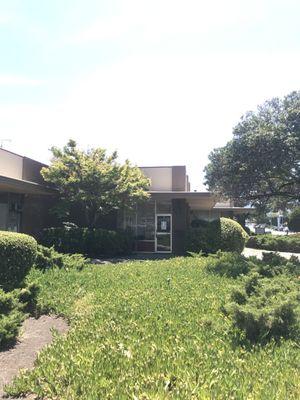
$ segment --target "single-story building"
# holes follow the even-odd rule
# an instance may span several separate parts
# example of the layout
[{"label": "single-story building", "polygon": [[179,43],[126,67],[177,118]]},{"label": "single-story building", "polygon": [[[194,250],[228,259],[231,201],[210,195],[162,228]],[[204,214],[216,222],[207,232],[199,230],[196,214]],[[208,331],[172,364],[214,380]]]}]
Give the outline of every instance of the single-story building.
[{"label": "single-story building", "polygon": [[[150,200],[136,207],[134,211],[120,212],[110,219],[109,228],[132,229],[136,239],[136,252],[174,253],[180,254],[183,248],[184,234],[194,220],[200,219],[211,220],[224,216],[231,217],[236,215],[247,214],[253,210],[248,207],[235,207],[231,201],[220,203],[214,194],[207,192],[190,191],[190,185],[185,166],[157,166],[153,167],[141,167],[141,169],[150,180]],[[36,236],[45,227],[55,226],[57,223],[49,210],[55,203],[57,197],[55,189],[48,186],[44,181],[40,173],[41,168],[47,165],[0,148],[0,230],[5,230],[28,233]]]},{"label": "single-story building", "polygon": [[42,229],[51,225],[53,220],[49,211],[55,200],[56,196],[55,190],[47,186],[40,173],[42,167],[46,165],[31,159],[0,148],[0,230],[5,230],[18,232],[22,232],[35,235]]},{"label": "single-story building", "polygon": [[190,191],[190,185],[185,166],[156,166],[154,167],[141,167],[142,171],[151,180],[150,191],[151,196],[149,201],[141,205],[137,205],[136,210],[129,212],[124,212],[124,215],[119,220],[120,225],[123,229],[130,228],[134,232],[136,239],[136,251],[141,252],[174,253],[180,255],[183,251],[185,231],[190,227],[194,220],[204,219],[205,220],[212,220],[222,217],[231,217],[243,214],[248,214],[254,210],[249,207],[235,207],[232,201],[219,202],[217,197],[213,193],[205,192]]}]

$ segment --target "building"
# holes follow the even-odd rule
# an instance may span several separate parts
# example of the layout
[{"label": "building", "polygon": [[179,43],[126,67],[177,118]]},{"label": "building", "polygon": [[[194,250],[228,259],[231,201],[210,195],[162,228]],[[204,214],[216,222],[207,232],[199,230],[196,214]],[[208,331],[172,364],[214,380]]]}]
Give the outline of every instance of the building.
[{"label": "building", "polygon": [[[181,254],[183,250],[185,233],[193,221],[201,219],[212,220],[224,216],[231,217],[235,215],[248,213],[252,209],[246,208],[234,207],[231,201],[220,203],[216,197],[210,192],[191,192],[189,181],[185,166],[162,166],[160,167],[140,167],[151,183],[149,201],[136,206],[135,210],[112,215],[109,219],[109,227],[106,218],[104,227],[126,229],[131,229],[136,239],[136,251]],[[43,228],[58,225],[50,211],[57,198],[55,189],[48,186],[40,174],[41,168],[47,165],[0,148],[0,230],[6,230],[26,233],[37,236]]]},{"label": "building", "polygon": [[136,238],[136,251],[141,252],[150,252],[182,254],[184,250],[184,239],[186,230],[190,227],[192,222],[199,219],[212,220],[216,219],[222,216],[227,217],[249,213],[253,209],[245,207],[234,207],[233,203],[229,201],[220,203],[215,195],[209,192],[191,192],[189,181],[185,166],[165,166],[161,167],[140,167],[145,174],[151,181],[150,192],[151,196],[149,201],[141,205],[137,205],[136,210],[126,213],[118,220],[122,221],[121,227],[125,229],[129,228],[133,231]]},{"label": "building", "polygon": [[46,226],[50,226],[53,220],[49,211],[55,199],[55,190],[47,186],[40,173],[41,168],[46,165],[3,149],[0,149],[0,230],[5,230],[19,232],[23,232],[34,235],[37,235],[40,230]]}]

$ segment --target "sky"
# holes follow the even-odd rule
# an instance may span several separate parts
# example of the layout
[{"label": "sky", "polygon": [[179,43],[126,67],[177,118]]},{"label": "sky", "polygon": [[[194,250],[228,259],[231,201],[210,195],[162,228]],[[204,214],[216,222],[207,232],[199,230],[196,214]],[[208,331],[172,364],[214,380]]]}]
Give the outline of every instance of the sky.
[{"label": "sky", "polygon": [[104,147],[110,152],[117,150],[121,161],[128,159],[139,166],[164,165],[186,165],[193,190],[205,190],[203,169],[208,162],[208,155],[215,148],[225,145],[232,137],[232,130],[243,114],[272,97],[285,95],[300,88],[300,1],[294,0],[105,0],[0,0],[0,138],[4,148],[46,163],[51,159],[50,146],[63,146],[70,138],[75,139],[81,148]]}]

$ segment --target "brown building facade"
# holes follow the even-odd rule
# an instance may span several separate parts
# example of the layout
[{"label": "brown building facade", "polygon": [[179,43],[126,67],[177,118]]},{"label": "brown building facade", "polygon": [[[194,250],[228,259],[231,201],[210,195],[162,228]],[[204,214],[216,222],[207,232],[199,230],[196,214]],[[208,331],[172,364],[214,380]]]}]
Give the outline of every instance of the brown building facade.
[{"label": "brown building facade", "polygon": [[0,230],[4,230],[27,233],[36,236],[44,227],[53,225],[53,218],[49,211],[56,198],[56,191],[48,187],[44,181],[40,173],[41,169],[45,165],[31,159],[16,154],[0,148]]},{"label": "brown building facade", "polygon": [[[104,217],[100,223],[101,227],[112,229],[131,229],[136,239],[136,252],[172,253],[179,254],[183,252],[184,239],[185,233],[195,219],[201,219],[212,220],[224,216],[232,217],[233,215],[248,213],[251,209],[235,207],[229,202],[217,203],[217,199],[211,192],[191,192],[189,181],[185,166],[163,166],[159,167],[141,167],[142,172],[150,179],[150,200],[129,212],[121,212]],[[46,165],[0,148],[0,230],[4,230],[27,233],[37,237],[45,227],[56,226],[58,223],[50,211],[57,200],[56,190],[47,186],[40,173],[42,167]]]}]

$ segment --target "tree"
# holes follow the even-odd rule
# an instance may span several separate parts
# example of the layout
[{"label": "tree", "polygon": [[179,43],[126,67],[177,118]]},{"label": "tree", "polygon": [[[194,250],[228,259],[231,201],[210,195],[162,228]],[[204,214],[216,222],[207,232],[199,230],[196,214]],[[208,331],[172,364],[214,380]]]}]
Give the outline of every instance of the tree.
[{"label": "tree", "polygon": [[209,156],[210,161],[205,170],[206,183],[211,191],[215,192],[227,198],[238,200],[240,204],[270,204],[270,202],[297,203],[300,199],[300,90],[291,93],[282,99],[274,98],[258,107],[257,112],[250,112],[245,115],[233,130],[233,139],[223,147],[213,150]]},{"label": "tree", "polygon": [[105,149],[99,148],[93,149],[86,151],[78,150],[75,140],[70,140],[63,149],[52,147],[51,149],[53,156],[50,166],[42,169],[41,173],[45,181],[54,185],[58,190],[60,197],[58,207],[59,215],[65,217],[70,215],[71,210],[75,208],[80,212],[81,209],[84,214],[85,225],[91,228],[95,226],[100,216],[106,215],[115,210],[122,208],[131,208],[138,202],[147,199],[149,195],[147,191],[149,184],[148,178],[146,178],[138,167],[132,166],[128,160],[123,164],[117,163],[117,151],[108,156]]},{"label": "tree", "polygon": [[291,213],[289,217],[288,225],[291,230],[295,232],[300,232],[300,207],[296,207]]}]

